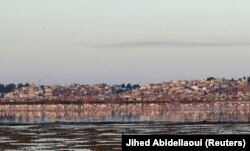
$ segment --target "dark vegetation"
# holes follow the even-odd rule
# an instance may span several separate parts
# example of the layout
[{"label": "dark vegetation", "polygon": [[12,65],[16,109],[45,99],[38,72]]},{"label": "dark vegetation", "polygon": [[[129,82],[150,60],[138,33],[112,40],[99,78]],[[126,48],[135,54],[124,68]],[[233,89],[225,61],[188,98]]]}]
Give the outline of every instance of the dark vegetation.
[{"label": "dark vegetation", "polygon": [[3,85],[5,84],[0,84],[0,93],[8,93],[13,91],[14,89],[19,88],[31,86],[30,85],[29,83],[24,84],[20,83],[16,85],[12,83],[11,84]]}]

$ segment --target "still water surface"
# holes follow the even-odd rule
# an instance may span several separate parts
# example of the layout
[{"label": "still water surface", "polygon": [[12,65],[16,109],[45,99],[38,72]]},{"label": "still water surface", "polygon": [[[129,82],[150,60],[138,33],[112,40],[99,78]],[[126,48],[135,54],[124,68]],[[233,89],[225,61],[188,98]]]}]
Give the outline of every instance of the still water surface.
[{"label": "still water surface", "polygon": [[190,103],[186,104],[180,103],[156,104],[90,104],[78,105],[74,104],[68,105],[0,105],[0,123],[6,123],[4,124],[13,123],[21,124],[24,123],[42,123],[65,122],[135,122],[143,122],[147,121],[158,122],[181,123],[186,122],[220,122],[218,121],[227,122],[250,122],[250,102],[217,102],[215,103]]},{"label": "still water surface", "polygon": [[95,104],[73,105],[0,105],[0,150],[67,150],[100,151],[121,150],[121,135],[124,134],[250,134],[250,102],[215,102],[213,103],[189,103],[185,104],[181,103],[155,104]]}]

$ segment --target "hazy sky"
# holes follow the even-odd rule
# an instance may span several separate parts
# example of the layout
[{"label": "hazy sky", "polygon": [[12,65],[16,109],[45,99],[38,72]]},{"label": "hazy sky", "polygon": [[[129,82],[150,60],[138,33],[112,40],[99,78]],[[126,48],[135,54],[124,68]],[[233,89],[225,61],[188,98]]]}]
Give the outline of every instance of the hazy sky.
[{"label": "hazy sky", "polygon": [[89,84],[103,82],[112,84],[117,83],[140,83],[159,82],[178,79],[203,79],[208,76],[223,77],[239,77],[250,74],[250,0],[138,0],[0,0],[0,83],[21,82],[33,82],[38,83],[39,78],[45,84],[56,82],[61,83],[75,82]]}]

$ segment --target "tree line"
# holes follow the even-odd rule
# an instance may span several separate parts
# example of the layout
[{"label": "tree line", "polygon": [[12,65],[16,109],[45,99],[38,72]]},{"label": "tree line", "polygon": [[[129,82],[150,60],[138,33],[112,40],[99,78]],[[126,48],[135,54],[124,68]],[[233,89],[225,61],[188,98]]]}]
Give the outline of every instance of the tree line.
[{"label": "tree line", "polygon": [[31,86],[30,85],[29,83],[24,84],[20,83],[16,85],[17,84],[10,83],[12,84],[3,85],[5,84],[0,84],[0,93],[8,93],[13,91],[14,89],[19,88]]},{"label": "tree line", "polygon": [[122,88],[131,89],[135,89],[141,86],[139,84],[135,84],[133,85],[129,83],[127,85],[123,84],[121,86]]}]

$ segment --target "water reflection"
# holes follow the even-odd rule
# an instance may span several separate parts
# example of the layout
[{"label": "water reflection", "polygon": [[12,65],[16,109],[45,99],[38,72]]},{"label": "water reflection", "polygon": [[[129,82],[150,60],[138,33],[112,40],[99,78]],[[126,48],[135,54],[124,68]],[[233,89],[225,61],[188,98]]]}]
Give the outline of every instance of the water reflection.
[{"label": "water reflection", "polygon": [[215,102],[211,103],[179,103],[157,104],[104,104],[64,105],[0,105],[0,123],[33,123],[56,122],[56,121],[63,122],[125,122],[144,121],[148,121],[181,122],[197,122],[206,121],[215,122],[219,121],[228,122],[250,122],[250,102]]}]

